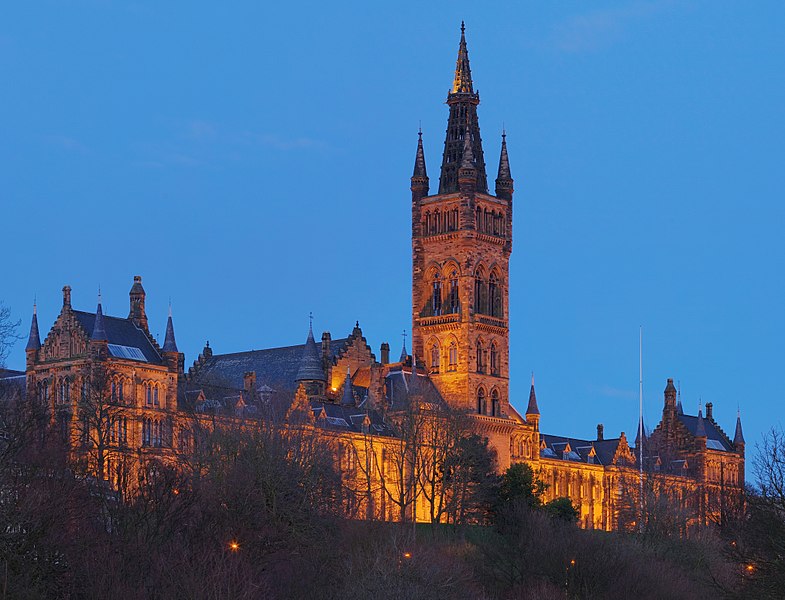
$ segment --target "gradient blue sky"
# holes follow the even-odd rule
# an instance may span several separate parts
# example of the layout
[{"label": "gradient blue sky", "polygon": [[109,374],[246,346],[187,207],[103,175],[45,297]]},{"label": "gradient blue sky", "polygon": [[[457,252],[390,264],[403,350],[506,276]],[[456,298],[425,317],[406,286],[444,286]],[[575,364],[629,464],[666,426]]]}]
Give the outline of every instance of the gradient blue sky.
[{"label": "gradient blue sky", "polygon": [[[208,338],[217,353],[304,342],[311,310],[317,331],[346,336],[357,318],[376,353],[383,340],[399,351],[401,330],[410,328],[410,191],[417,127],[421,120],[433,191],[437,184],[447,112],[444,102],[454,67],[461,19],[465,19],[475,86],[481,92],[480,120],[489,172],[495,175],[502,124],[506,126],[516,192],[511,282],[511,400],[524,409],[533,369],[545,432],[591,437],[602,420],[608,435],[634,431],[637,418],[638,326],[643,325],[647,424],[658,421],[666,377],[680,379],[684,406],[695,413],[699,399],[714,402],[716,419],[731,433],[739,403],[749,443],[783,417],[785,314],[783,227],[785,223],[785,3],[708,1],[295,3],[60,0],[6,3],[0,12],[0,193],[4,263],[0,297],[22,320],[26,336],[33,297],[37,294],[41,329],[47,331],[61,305],[60,287],[71,284],[75,308],[94,310],[99,283],[108,313],[126,316],[132,275],[143,274],[153,331],[162,335],[171,296],[178,341],[189,365]],[[23,369],[23,343],[16,345],[8,363]]]}]

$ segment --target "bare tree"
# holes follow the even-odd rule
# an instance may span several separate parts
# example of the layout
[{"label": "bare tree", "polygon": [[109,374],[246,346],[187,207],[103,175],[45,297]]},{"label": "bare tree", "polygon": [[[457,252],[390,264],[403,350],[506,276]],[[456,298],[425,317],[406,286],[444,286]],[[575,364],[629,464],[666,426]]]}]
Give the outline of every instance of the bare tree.
[{"label": "bare tree", "polygon": [[15,342],[22,338],[16,333],[22,320],[12,321],[10,308],[0,302],[0,368],[5,367],[5,360],[8,356]]}]

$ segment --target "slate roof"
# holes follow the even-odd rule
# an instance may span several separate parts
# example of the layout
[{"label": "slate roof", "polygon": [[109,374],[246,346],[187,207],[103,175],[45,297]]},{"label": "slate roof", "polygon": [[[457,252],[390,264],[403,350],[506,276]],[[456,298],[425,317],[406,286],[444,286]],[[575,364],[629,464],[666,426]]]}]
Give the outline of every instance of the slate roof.
[{"label": "slate roof", "polygon": [[[162,359],[145,332],[128,319],[114,317],[103,315],[104,326],[109,344],[113,344],[138,348],[149,363],[162,364]],[[97,314],[74,310],[73,313],[79,323],[88,335],[92,334]]]},{"label": "slate roof", "polygon": [[390,411],[403,410],[408,407],[413,394],[419,394],[423,401],[438,405],[443,405],[444,401],[432,380],[425,375],[418,372],[416,381],[413,386],[411,371],[396,370],[388,373],[386,377],[386,394]]},{"label": "slate roof", "polygon": [[611,465],[621,438],[604,439],[600,441],[596,440],[586,440],[548,434],[540,434],[540,440],[545,442],[546,448],[540,452],[541,457],[552,459],[565,460],[563,452],[568,442],[572,451],[566,460],[587,463],[590,448],[593,447],[596,454],[594,464]]},{"label": "slate roof", "polygon": [[0,368],[0,400],[7,400],[17,393],[19,398],[23,398],[26,390],[26,375],[24,371],[19,371]]},{"label": "slate roof", "polygon": [[390,425],[386,424],[379,413],[373,410],[367,411],[355,406],[340,405],[327,402],[312,401],[311,406],[317,425],[327,429],[339,431],[348,431],[359,433],[363,431],[363,423],[367,415],[369,422],[368,434],[394,436],[394,430]]},{"label": "slate roof", "polygon": [[[217,386],[227,388],[242,389],[244,384],[243,377],[246,372],[256,371],[257,388],[266,385],[277,391],[294,393],[297,388],[296,377],[301,364],[305,344],[292,346],[225,354],[217,354],[205,359],[204,363],[198,368],[191,379],[189,387],[208,386]],[[334,357],[343,347],[348,340],[344,338],[330,341],[330,356]],[[316,346],[321,353],[321,342]]]},{"label": "slate roof", "polygon": [[[707,438],[707,447],[714,450],[731,451],[733,450],[732,444],[727,437],[711,419],[704,418],[703,423]],[[695,436],[698,429],[698,417],[690,415],[680,414],[676,416],[682,424],[687,428],[691,435]],[[711,444],[712,440],[716,444]]]}]

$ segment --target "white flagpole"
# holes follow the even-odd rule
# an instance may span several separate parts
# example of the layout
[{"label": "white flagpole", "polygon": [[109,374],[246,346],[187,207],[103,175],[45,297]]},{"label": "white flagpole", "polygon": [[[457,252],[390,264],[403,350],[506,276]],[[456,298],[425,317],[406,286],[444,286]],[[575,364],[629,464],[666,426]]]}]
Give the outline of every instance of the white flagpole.
[{"label": "white flagpole", "polygon": [[638,447],[639,453],[639,492],[640,514],[640,531],[643,532],[644,522],[643,483],[643,441],[644,437],[643,416],[643,387],[642,364],[642,326],[640,326],[639,335],[639,418]]}]

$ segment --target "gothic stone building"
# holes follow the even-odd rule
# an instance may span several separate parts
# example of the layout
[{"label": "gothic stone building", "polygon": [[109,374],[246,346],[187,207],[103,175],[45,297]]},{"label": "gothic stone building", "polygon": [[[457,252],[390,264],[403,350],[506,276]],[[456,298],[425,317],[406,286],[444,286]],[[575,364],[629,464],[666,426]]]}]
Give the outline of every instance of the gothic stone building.
[{"label": "gothic stone building", "polygon": [[[707,520],[727,498],[738,497],[744,481],[744,441],[739,417],[732,440],[715,422],[711,404],[694,416],[684,413],[671,379],[667,382],[662,420],[648,438],[641,422],[634,448],[624,435],[606,439],[600,425],[592,440],[542,433],[533,379],[524,413],[517,411],[509,396],[509,266],[513,237],[513,182],[504,133],[494,187],[489,189],[478,117],[479,94],[474,90],[463,26],[453,84],[447,98],[449,113],[437,194],[431,194],[422,137],[420,133],[411,183],[412,239],[412,348],[391,361],[389,344],[382,344],[378,360],[357,323],[347,337],[335,339],[326,331],[317,343],[310,329],[304,345],[220,354],[207,344],[187,372],[176,342],[170,313],[163,347],[150,334],[141,277],[134,277],[127,318],[103,315],[100,300],[95,313],[72,308],[70,287],[63,288],[62,310],[42,344],[34,312],[27,350],[26,391],[46,403],[53,423],[77,447],[104,448],[92,468],[103,479],[117,482],[125,476],[120,460],[132,455],[137,464],[148,456],[173,458],[172,449],[188,445],[187,415],[208,413],[229,420],[261,414],[284,420],[296,410],[308,415],[308,424],[334,438],[338,448],[361,448],[362,459],[396,445],[395,413],[413,405],[448,406],[468,416],[473,430],[488,438],[496,452],[499,471],[519,461],[527,462],[547,485],[546,500],[568,496],[579,511],[583,527],[609,529],[628,526],[634,519],[623,520],[624,509],[636,497],[642,456],[647,480],[658,484],[654,493],[671,496],[679,507],[693,509],[693,519]],[[388,467],[379,470],[375,498],[367,498],[364,516],[388,519],[404,518],[385,502],[384,486],[401,484],[383,476]],[[92,397],[109,424],[100,435],[79,406]],[[410,517],[425,520],[428,514],[424,499],[413,489]],[[340,462],[347,480],[357,470],[347,461]]]}]

